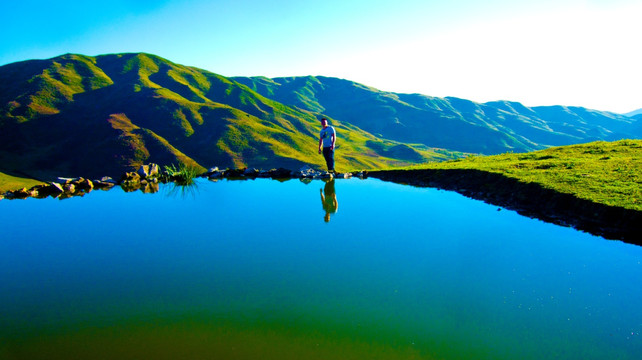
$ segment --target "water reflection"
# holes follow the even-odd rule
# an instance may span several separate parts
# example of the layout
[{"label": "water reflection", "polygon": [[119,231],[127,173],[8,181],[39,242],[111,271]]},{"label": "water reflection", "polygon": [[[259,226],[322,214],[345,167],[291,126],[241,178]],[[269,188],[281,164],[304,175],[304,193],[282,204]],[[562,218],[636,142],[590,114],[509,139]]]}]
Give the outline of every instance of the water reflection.
[{"label": "water reflection", "polygon": [[[416,358],[465,359],[641,359],[642,313],[638,305],[642,300],[642,247],[607,241],[570,229],[538,221],[450,192],[385,183],[375,179],[340,181],[343,214],[330,225],[320,224],[317,192],[299,181],[280,183],[266,179],[211,182],[197,178],[198,191],[164,183],[157,195],[127,194],[120,191],[96,192],[84,198],[67,201],[0,201],[0,225],[0,253],[0,359],[148,358],[151,351],[167,359],[202,355],[223,359],[331,359]],[[322,208],[331,216],[338,208],[335,183],[314,180],[312,187],[321,189]],[[306,235],[319,232],[340,235],[338,241],[322,241]],[[78,214],[101,213],[101,222],[78,221]],[[166,197],[166,193],[189,196],[196,191],[195,200]]]},{"label": "water reflection", "polygon": [[198,193],[199,193],[198,188],[197,182],[193,181],[190,183],[185,183],[171,182],[166,185],[165,189],[167,189],[165,193],[166,197],[179,198],[185,199],[189,197],[190,198],[195,199]]},{"label": "water reflection", "polygon": [[120,185],[124,192],[134,192],[139,190],[146,194],[157,193],[159,190],[159,182],[140,181],[142,182],[124,183]]},{"label": "water reflection", "polygon": [[320,189],[320,194],[321,198],[322,206],[325,212],[324,219],[326,223],[330,221],[331,214],[335,214],[338,209],[338,203],[336,194],[335,189],[335,179],[329,180],[324,180],[325,184],[324,189]]}]

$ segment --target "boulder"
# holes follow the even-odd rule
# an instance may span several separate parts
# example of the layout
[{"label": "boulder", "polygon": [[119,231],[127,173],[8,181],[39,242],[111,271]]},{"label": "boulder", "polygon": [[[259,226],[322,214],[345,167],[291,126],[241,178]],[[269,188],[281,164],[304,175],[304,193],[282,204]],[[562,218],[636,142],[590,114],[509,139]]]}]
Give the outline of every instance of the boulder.
[{"label": "boulder", "polygon": [[224,175],[224,173],[219,171],[214,171],[216,172],[209,173],[208,176],[209,179],[218,179],[223,177]]},{"label": "boulder", "polygon": [[260,174],[260,170],[255,168],[247,168],[243,173],[243,175],[248,176],[257,176]]},{"label": "boulder", "polygon": [[76,188],[74,184],[72,183],[67,183],[63,185],[64,192],[67,193],[74,193],[76,190]]},{"label": "boulder", "polygon": [[307,177],[312,178],[317,177],[321,175],[321,172],[315,170],[309,166],[307,165],[302,166],[298,171],[293,174],[294,177],[303,178]]},{"label": "boulder", "polygon": [[59,177],[55,180],[59,183],[62,184],[67,184],[77,180],[77,178],[69,178],[63,177]]},{"label": "boulder", "polygon": [[160,171],[160,169],[158,165],[154,163],[152,163],[145,165],[141,165],[137,172],[140,178],[154,177],[159,175]]},{"label": "boulder", "polygon": [[81,178],[79,178],[79,179],[71,183],[75,185],[76,189],[84,191],[89,192],[94,189],[94,185],[92,181],[87,179]]},{"label": "boulder", "polygon": [[57,183],[51,183],[47,184],[36,185],[29,190],[35,192],[32,196],[40,198],[44,198],[48,196],[56,196],[64,191],[61,185]]},{"label": "boulder", "polygon": [[100,180],[93,180],[92,183],[95,189],[109,189],[115,186],[115,182],[113,180],[109,182]]},{"label": "boulder", "polygon": [[28,197],[31,196],[32,192],[25,188],[23,188],[11,192],[13,198],[16,198],[23,199]]},{"label": "boulder", "polygon": [[64,191],[63,186],[60,184],[55,182],[51,182],[48,187],[47,190],[51,192],[53,195],[63,193]]},{"label": "boulder", "polygon": [[121,178],[120,182],[123,183],[136,183],[140,182],[140,175],[136,172],[126,172]]},{"label": "boulder", "polygon": [[125,192],[133,192],[138,190],[141,186],[140,181],[122,181],[120,185],[121,189]]},{"label": "boulder", "polygon": [[101,182],[106,183],[111,183],[111,184],[115,185],[118,183],[110,177],[106,176],[100,179]]},{"label": "boulder", "polygon": [[279,169],[274,169],[270,171],[270,177],[274,179],[283,179],[292,177],[293,172],[288,169],[282,168],[277,168]]},{"label": "boulder", "polygon": [[244,171],[245,173],[246,169],[228,169],[225,171],[225,175],[228,177],[240,177],[244,176]]},{"label": "boulder", "polygon": [[333,174],[328,172],[324,172],[322,173],[317,174],[312,178],[319,179],[329,179],[329,180],[333,179]]},{"label": "boulder", "polygon": [[218,167],[212,167],[205,172],[204,176],[206,176],[208,177],[213,174],[218,173],[220,172]]},{"label": "boulder", "polygon": [[260,170],[258,174],[256,174],[257,177],[262,178],[268,178],[271,176],[271,172],[274,171],[275,171],[275,169],[272,169],[268,170]]},{"label": "boulder", "polygon": [[141,184],[140,190],[144,193],[157,193],[159,190],[159,185],[156,181],[156,183],[152,182],[145,182],[145,184]]}]

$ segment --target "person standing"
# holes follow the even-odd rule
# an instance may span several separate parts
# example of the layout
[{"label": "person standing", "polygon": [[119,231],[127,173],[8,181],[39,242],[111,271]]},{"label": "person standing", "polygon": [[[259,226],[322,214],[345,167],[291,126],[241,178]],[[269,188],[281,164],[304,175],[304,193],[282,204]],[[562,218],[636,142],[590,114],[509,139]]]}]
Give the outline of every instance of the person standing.
[{"label": "person standing", "polygon": [[335,173],[334,164],[334,153],[336,138],[336,132],[334,127],[328,125],[328,121],[325,117],[321,119],[322,128],[320,133],[319,146],[319,154],[323,153],[327,166],[329,173]]}]

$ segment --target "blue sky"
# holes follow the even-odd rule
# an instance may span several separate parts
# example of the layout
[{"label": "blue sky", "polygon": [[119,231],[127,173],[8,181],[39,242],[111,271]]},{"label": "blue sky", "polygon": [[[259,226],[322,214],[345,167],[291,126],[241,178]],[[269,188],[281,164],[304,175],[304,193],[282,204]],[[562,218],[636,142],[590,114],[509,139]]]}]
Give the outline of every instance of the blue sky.
[{"label": "blue sky", "polygon": [[642,48],[639,44],[642,33],[642,3],[638,0],[451,0],[447,1],[417,0],[328,0],[288,1],[223,0],[133,1],[25,1],[4,5],[0,15],[0,65],[23,60],[48,58],[67,53],[93,55],[127,52],[149,52],[181,64],[199,67],[226,76],[269,76],[323,75],[350,79],[385,91],[459,97],[478,101],[507,100],[518,101],[530,106],[561,104],[618,112],[628,112],[642,107]]}]

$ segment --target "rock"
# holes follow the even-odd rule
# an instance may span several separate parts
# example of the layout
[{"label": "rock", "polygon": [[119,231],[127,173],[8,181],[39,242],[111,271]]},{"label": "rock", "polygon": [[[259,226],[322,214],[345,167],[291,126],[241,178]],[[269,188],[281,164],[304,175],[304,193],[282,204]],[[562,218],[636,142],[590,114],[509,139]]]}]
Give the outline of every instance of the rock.
[{"label": "rock", "polygon": [[48,196],[56,196],[64,191],[61,185],[57,183],[52,183],[48,184],[44,184],[35,186],[30,189],[33,193],[32,197],[44,198]]},{"label": "rock", "polygon": [[244,171],[245,173],[246,169],[227,169],[225,172],[225,176],[230,177],[239,177],[244,176]]},{"label": "rock", "polygon": [[160,169],[158,165],[154,163],[151,163],[147,165],[141,165],[137,172],[140,178],[144,178],[158,176],[160,171]]},{"label": "rock", "polygon": [[111,183],[111,184],[115,185],[118,183],[110,177],[106,176],[100,179],[101,182],[106,183]]},{"label": "rock", "polygon": [[248,176],[258,176],[260,172],[260,170],[255,168],[247,168],[243,173],[243,175]]},{"label": "rock", "polygon": [[87,179],[81,178],[71,183],[75,185],[76,189],[84,191],[89,192],[94,189],[94,185],[92,181]]},{"label": "rock", "polygon": [[[100,180],[93,180],[92,183],[95,189],[109,189],[116,185],[115,181],[109,177],[104,177]],[[103,181],[102,179],[109,180],[107,181]]]},{"label": "rock", "polygon": [[77,180],[77,178],[71,178],[59,177],[56,179],[58,183],[63,184],[67,184],[72,182],[73,181]]},{"label": "rock", "polygon": [[123,191],[126,192],[131,192],[136,191],[140,189],[141,185],[139,181],[123,181],[125,182],[121,182],[120,186]]},{"label": "rock", "polygon": [[218,179],[223,177],[224,175],[224,173],[217,170],[217,171],[210,173],[209,172],[208,178],[211,179]]},{"label": "rock", "polygon": [[136,172],[126,172],[121,178],[120,182],[123,183],[123,182],[130,183],[136,183],[140,182],[140,175]]},{"label": "rock", "polygon": [[51,182],[49,187],[47,189],[53,194],[59,194],[64,192],[63,186],[60,184],[55,182]]},{"label": "rock", "polygon": [[72,183],[66,183],[63,187],[65,193],[74,193],[76,190],[75,185]]},{"label": "rock", "polygon": [[21,188],[23,189],[19,189],[12,192],[12,197],[15,198],[23,199],[28,197],[31,196],[31,192],[25,188]]},{"label": "rock", "polygon": [[271,172],[277,170],[275,169],[271,169],[269,170],[263,170],[259,171],[259,173],[255,176],[262,178],[267,178],[271,177]]},{"label": "rock", "polygon": [[155,193],[159,191],[159,184],[157,183],[151,182],[147,182],[144,184],[143,185],[141,181],[141,185],[140,190],[144,193]]},{"label": "rock", "polygon": [[208,169],[205,174],[205,176],[209,176],[214,173],[219,173],[219,168],[217,167],[213,167],[209,169]]},{"label": "rock", "polygon": [[270,172],[270,177],[274,179],[281,179],[290,178],[292,175],[292,171],[289,170],[284,168],[279,168],[277,169],[272,169]]},{"label": "rock", "polygon": [[307,165],[305,165],[299,169],[294,175],[296,177],[303,178],[307,177],[312,178],[319,177],[322,173],[314,169]]}]

